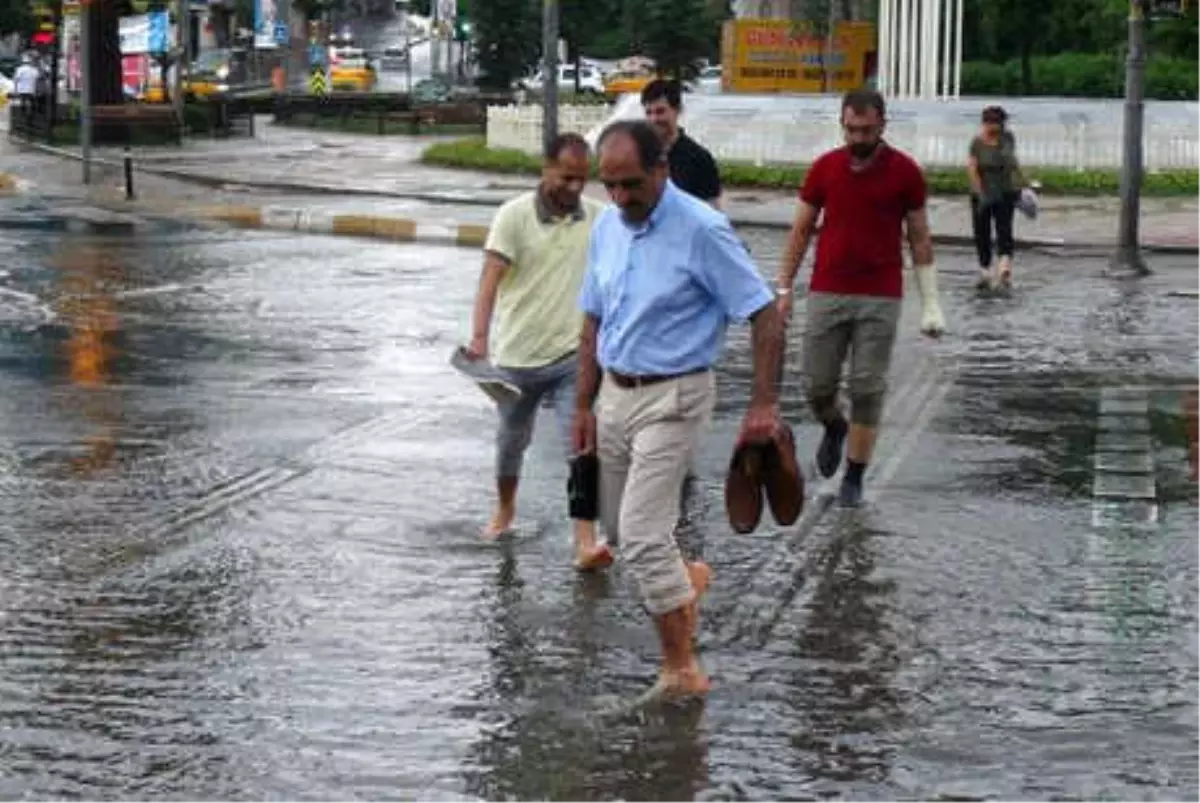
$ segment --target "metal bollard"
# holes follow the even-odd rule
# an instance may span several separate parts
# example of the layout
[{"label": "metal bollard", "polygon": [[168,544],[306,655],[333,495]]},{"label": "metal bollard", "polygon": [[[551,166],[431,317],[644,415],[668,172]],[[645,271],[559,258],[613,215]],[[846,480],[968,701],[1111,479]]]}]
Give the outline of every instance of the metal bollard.
[{"label": "metal bollard", "polygon": [[125,187],[125,192],[126,200],[134,200],[135,196],[133,182],[133,173],[131,149],[127,144],[124,149],[123,161],[124,163]]}]

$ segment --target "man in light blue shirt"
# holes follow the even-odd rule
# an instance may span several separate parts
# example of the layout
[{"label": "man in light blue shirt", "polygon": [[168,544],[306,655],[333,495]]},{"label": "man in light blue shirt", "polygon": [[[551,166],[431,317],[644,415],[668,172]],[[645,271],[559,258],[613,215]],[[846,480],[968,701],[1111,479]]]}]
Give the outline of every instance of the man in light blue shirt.
[{"label": "man in light blue shirt", "polygon": [[711,416],[716,397],[712,367],[720,355],[729,321],[753,321],[754,385],[741,436],[746,441],[773,439],[780,427],[775,385],[782,333],[773,295],[724,215],[670,183],[662,140],[647,122],[625,120],[611,124],[599,138],[599,175],[615,204],[605,209],[594,224],[580,302],[586,318],[581,340],[574,445],[578,452],[596,451],[599,457],[601,519],[610,539],[617,542],[658,629],[664,655],[658,686],[667,696],[704,694],[709,681],[693,655],[692,642],[697,623],[696,603],[712,576],[708,565],[698,561],[685,564],[674,537],[682,483],[690,455]]}]

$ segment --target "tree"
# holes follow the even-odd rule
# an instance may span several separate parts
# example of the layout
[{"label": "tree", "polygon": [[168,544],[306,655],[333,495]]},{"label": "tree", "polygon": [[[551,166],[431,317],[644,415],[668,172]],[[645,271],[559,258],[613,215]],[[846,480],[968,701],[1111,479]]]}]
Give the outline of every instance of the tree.
[{"label": "tree", "polygon": [[[81,7],[81,35],[87,37],[91,65],[89,85],[91,104],[96,105],[121,105],[124,101],[119,31],[119,21],[121,16],[129,13],[129,4],[120,0],[94,3]],[[114,143],[123,140],[124,126],[119,123],[107,126],[98,124],[93,127],[93,141],[98,144]]]},{"label": "tree", "polygon": [[618,46],[617,56],[628,56],[627,41],[621,29],[623,6],[622,0],[559,0],[560,36],[566,44],[567,60],[576,66],[576,93],[580,88],[579,65],[584,54],[604,57],[609,56],[614,32],[622,42]]},{"label": "tree", "polygon": [[34,20],[30,5],[27,0],[0,0],[0,37],[15,33],[24,37],[33,32]]},{"label": "tree", "polygon": [[697,61],[705,55],[709,48],[712,29],[719,22],[713,19],[707,0],[647,0],[643,3],[645,18],[640,32],[645,54],[654,60],[661,73],[681,80],[694,76]]},{"label": "tree", "polygon": [[1032,58],[1035,52],[1039,52],[1047,41],[1047,35],[1052,24],[1054,5],[1041,0],[1008,0],[1003,4],[985,3],[982,8],[981,21],[993,34],[997,48],[1019,57],[1021,70],[1021,94],[1029,94],[1033,92]]},{"label": "tree", "polygon": [[591,3],[586,0],[559,0],[559,28],[560,38],[566,42],[567,60],[575,65],[575,84],[574,89],[577,94],[580,90],[579,66],[582,55],[582,46],[590,37],[597,24],[593,6],[603,5],[603,2]]},{"label": "tree", "polygon": [[530,0],[471,0],[469,10],[476,51],[476,58],[480,71],[479,83],[486,88],[507,90],[515,80],[521,78],[535,61],[540,50],[540,4]]}]

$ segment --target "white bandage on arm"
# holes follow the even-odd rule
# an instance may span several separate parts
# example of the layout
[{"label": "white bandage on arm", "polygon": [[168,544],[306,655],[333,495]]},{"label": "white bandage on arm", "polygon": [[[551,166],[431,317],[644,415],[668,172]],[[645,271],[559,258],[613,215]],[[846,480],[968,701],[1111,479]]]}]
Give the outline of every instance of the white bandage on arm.
[{"label": "white bandage on arm", "polygon": [[928,332],[934,330],[940,332],[945,330],[945,321],[940,305],[937,277],[937,270],[934,262],[926,265],[914,265],[914,272],[922,302],[921,332]]}]

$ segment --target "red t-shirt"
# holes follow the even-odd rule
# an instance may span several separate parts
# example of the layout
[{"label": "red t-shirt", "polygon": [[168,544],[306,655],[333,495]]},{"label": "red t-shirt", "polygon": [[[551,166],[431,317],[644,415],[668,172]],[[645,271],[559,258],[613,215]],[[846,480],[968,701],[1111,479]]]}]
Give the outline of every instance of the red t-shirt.
[{"label": "red t-shirt", "polygon": [[852,171],[850,151],[845,147],[825,153],[811,166],[800,192],[801,200],[824,211],[809,291],[899,298],[903,296],[902,257],[903,226],[907,212],[922,208],[926,201],[926,185],[921,169],[912,158],[884,143],[870,165],[860,171]]}]

